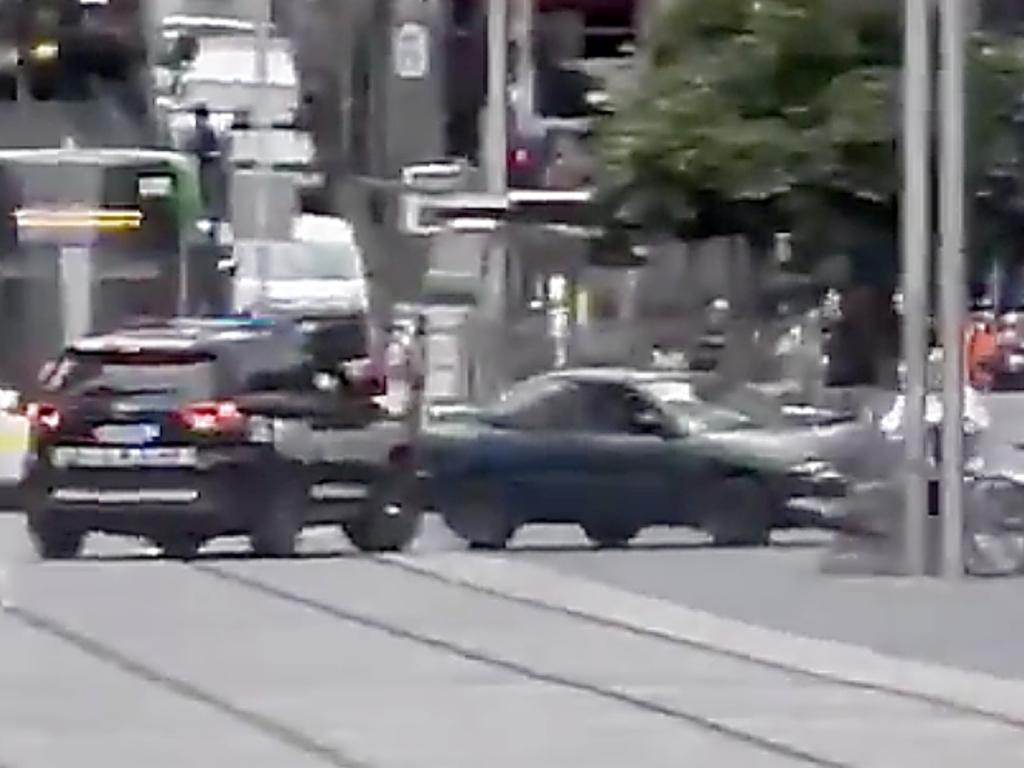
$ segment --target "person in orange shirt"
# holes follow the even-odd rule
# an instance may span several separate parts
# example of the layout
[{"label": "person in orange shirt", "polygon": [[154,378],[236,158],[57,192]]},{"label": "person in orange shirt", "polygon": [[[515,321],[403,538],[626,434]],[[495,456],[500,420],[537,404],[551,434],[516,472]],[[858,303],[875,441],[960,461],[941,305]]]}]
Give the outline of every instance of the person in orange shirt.
[{"label": "person in orange shirt", "polygon": [[988,389],[993,385],[994,374],[992,364],[998,354],[997,334],[994,321],[990,318],[975,320],[967,332],[965,356],[968,378],[971,386],[977,389]]}]

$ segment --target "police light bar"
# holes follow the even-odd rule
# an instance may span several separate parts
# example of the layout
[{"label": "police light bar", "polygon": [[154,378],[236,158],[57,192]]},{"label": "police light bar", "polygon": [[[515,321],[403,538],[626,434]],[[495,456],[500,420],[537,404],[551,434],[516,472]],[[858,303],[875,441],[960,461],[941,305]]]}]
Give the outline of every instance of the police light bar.
[{"label": "police light bar", "polygon": [[143,220],[143,215],[141,211],[134,209],[117,210],[113,209],[31,209],[19,208],[13,213],[17,226],[22,229],[90,229],[104,231],[113,231],[136,230],[140,228]]}]

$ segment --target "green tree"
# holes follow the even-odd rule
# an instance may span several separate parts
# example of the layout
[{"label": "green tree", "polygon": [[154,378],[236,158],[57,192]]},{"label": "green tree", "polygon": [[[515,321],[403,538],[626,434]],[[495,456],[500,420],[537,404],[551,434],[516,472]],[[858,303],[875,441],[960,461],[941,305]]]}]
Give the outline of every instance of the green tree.
[{"label": "green tree", "polygon": [[[755,240],[781,228],[794,232],[796,243],[811,241],[819,254],[835,244],[822,240],[841,232],[881,233],[894,245],[900,175],[898,154],[900,67],[902,51],[900,3],[845,2],[834,0],[674,0],[658,13],[637,87],[619,98],[614,114],[599,128],[599,145],[605,171],[605,200],[620,220],[686,237],[741,233]],[[1014,120],[1024,88],[1024,57],[1019,43],[977,34],[971,41],[969,83],[969,185],[982,193],[978,199],[1006,198],[1005,183],[994,193],[991,181],[1019,177],[1021,146]],[[985,215],[1006,215],[1008,207],[988,204]]]}]

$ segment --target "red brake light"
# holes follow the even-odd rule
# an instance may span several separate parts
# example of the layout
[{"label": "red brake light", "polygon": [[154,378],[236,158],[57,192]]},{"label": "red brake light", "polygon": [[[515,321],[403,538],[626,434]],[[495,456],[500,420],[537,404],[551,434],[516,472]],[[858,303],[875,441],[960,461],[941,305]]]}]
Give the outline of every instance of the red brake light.
[{"label": "red brake light", "polygon": [[195,432],[208,433],[218,433],[234,431],[240,429],[244,423],[244,418],[234,402],[230,401],[211,401],[192,404],[181,410],[181,417],[187,428]]},{"label": "red brake light", "polygon": [[526,148],[520,147],[512,150],[509,154],[509,166],[512,168],[524,168],[529,167],[532,163],[532,157],[531,152]]},{"label": "red brake light", "polygon": [[59,411],[55,406],[44,403],[33,402],[26,405],[25,414],[32,425],[49,431],[53,431],[58,429],[61,423],[61,415]]}]

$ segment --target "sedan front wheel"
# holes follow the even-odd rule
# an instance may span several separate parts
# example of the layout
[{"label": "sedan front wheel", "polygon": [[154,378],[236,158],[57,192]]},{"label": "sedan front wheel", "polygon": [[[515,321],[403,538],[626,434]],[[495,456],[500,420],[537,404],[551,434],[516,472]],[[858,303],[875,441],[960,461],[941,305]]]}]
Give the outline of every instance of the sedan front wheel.
[{"label": "sedan front wheel", "polygon": [[710,514],[704,519],[702,527],[711,536],[714,545],[720,547],[745,547],[764,546],[770,543],[772,510],[771,496],[755,478],[743,476],[726,479],[713,497]]}]

